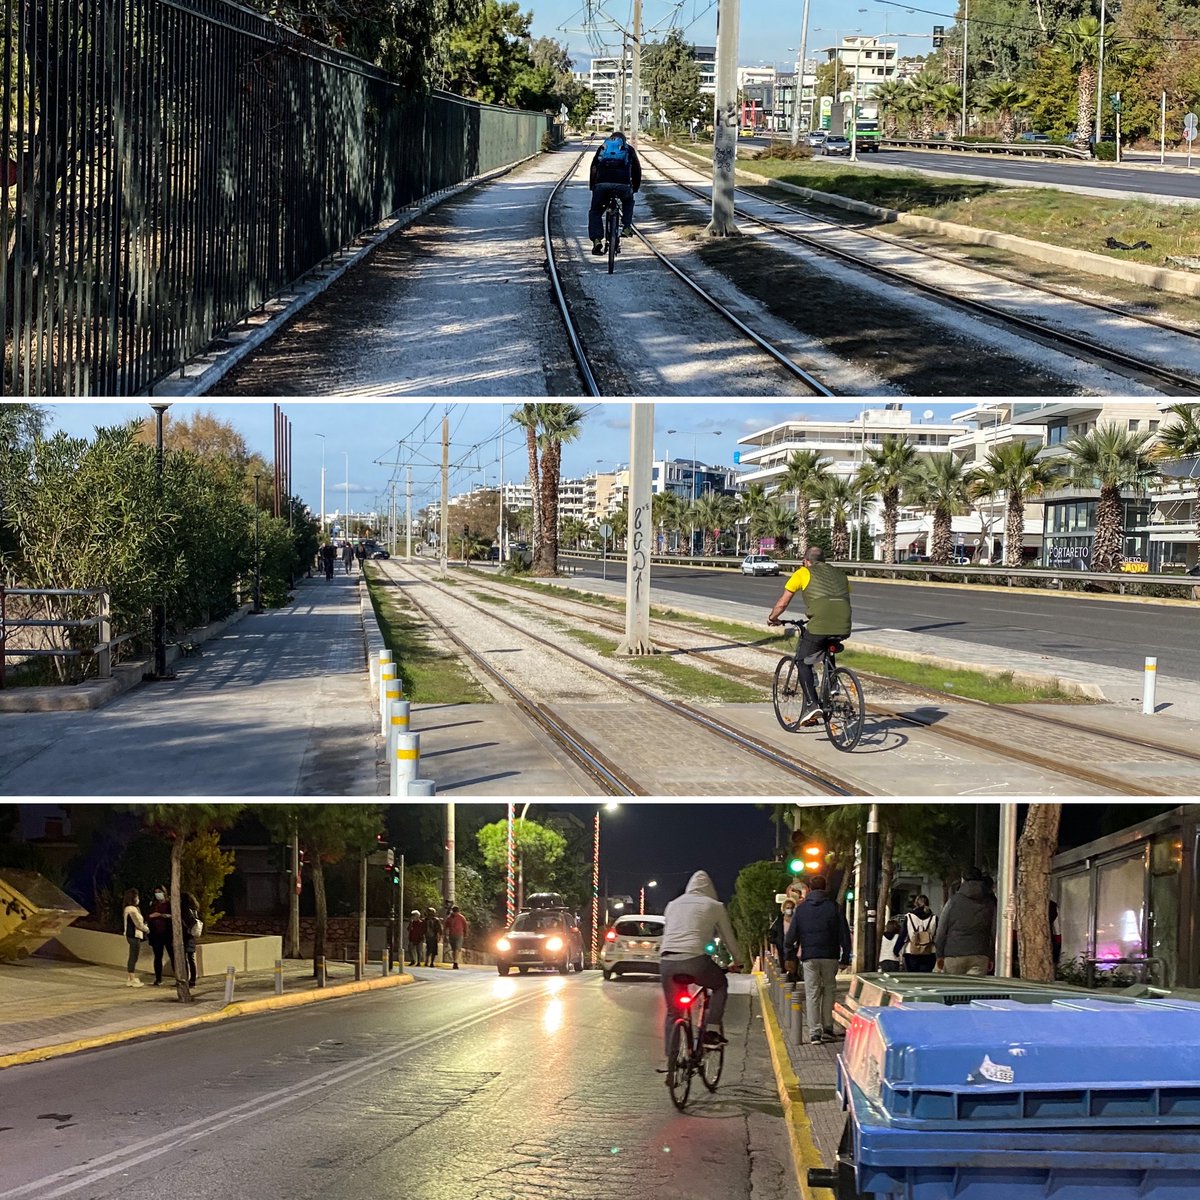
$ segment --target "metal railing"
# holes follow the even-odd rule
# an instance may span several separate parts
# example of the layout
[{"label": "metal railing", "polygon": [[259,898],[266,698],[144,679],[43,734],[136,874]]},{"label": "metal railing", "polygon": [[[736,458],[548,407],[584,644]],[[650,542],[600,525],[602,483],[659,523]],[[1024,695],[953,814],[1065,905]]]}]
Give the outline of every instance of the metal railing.
[{"label": "metal railing", "polygon": [[110,3],[48,4],[43,0],[0,0],[0,322],[5,333],[0,395],[130,394],[147,389],[238,321],[393,212],[459,182],[538,153],[551,124],[547,115],[499,108],[444,94],[409,94],[365,62],[302,37],[267,17],[223,0],[114,0]]},{"label": "metal railing", "polygon": [[[49,589],[7,588],[0,583],[0,690],[5,686],[7,659],[44,657],[65,658],[96,657],[97,678],[111,679],[113,650],[138,634],[127,633],[114,638],[112,634],[110,596],[108,589]],[[94,599],[93,615],[82,618],[58,618],[10,617],[9,600],[15,597],[35,598],[42,597],[73,597]],[[95,642],[86,646],[68,647],[31,647],[11,645],[11,633],[17,629],[95,630]]]},{"label": "metal railing", "polygon": [[1054,143],[1024,142],[1005,143],[967,142],[943,139],[884,138],[880,145],[890,149],[918,149],[995,154],[999,153],[1026,156],[1060,158],[1071,158],[1089,161],[1094,160],[1091,151]]}]

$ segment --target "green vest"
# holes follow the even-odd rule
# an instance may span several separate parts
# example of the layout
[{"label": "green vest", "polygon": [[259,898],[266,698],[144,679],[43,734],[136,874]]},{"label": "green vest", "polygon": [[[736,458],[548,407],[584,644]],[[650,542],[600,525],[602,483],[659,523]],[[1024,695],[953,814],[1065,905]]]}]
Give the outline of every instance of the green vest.
[{"label": "green vest", "polygon": [[806,630],[812,634],[842,637],[850,635],[852,623],[848,578],[843,571],[824,562],[809,564],[810,581],[803,591],[805,606],[810,619]]}]

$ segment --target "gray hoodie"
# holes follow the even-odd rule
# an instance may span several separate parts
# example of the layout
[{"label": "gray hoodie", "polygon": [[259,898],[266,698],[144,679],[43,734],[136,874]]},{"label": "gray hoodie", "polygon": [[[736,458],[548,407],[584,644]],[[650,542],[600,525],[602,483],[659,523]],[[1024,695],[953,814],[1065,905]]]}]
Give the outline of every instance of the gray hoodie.
[{"label": "gray hoodie", "polygon": [[992,956],[994,951],[995,902],[985,891],[982,880],[966,880],[945,905],[939,918],[935,938],[937,957]]},{"label": "gray hoodie", "polygon": [[735,962],[741,962],[741,954],[725,906],[717,899],[714,885],[706,872],[697,870],[689,880],[684,894],[667,904],[664,912],[665,922],[661,951],[680,957],[698,957],[706,954],[705,946],[712,941],[714,933],[718,934],[732,955]]}]

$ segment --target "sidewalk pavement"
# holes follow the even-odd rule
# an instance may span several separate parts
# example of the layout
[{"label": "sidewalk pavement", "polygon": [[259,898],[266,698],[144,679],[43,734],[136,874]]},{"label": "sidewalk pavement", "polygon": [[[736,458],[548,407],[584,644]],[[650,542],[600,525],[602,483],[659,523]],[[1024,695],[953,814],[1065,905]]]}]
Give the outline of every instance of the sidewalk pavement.
[{"label": "sidewalk pavement", "polygon": [[128,988],[124,971],[116,968],[34,955],[19,962],[0,964],[0,1068],[246,1014],[345,996],[368,990],[414,982],[395,965],[391,977],[384,977],[380,963],[368,964],[363,981],[354,981],[354,964],[327,961],[327,986],[320,990],[312,976],[312,960],[283,960],[283,997],[276,996],[274,970],[238,973],[235,982],[234,1003],[225,1006],[225,976],[200,977],[192,993],[195,1003],[189,1006],[178,1003],[173,979],[167,973],[161,986],[153,986],[152,973],[139,971],[144,987]]},{"label": "sidewalk pavement", "polygon": [[256,796],[380,795],[386,788],[377,748],[378,725],[371,706],[359,596],[362,575],[337,574],[331,583],[323,578],[301,579],[288,606],[241,619],[207,644],[199,656],[178,661],[175,680],[141,685],[97,711],[0,713],[0,794],[15,796],[136,796],[159,795]]}]

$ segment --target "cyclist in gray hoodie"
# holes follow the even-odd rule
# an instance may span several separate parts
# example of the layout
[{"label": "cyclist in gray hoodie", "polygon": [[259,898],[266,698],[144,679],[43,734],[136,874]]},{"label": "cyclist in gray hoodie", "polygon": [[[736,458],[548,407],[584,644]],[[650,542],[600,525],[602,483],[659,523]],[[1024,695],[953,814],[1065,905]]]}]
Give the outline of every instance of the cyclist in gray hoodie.
[{"label": "cyclist in gray hoodie", "polygon": [[678,989],[672,982],[677,975],[689,975],[712,993],[707,1018],[714,1028],[703,1030],[704,1045],[717,1046],[726,1043],[721,1028],[728,992],[728,985],[724,971],[710,956],[706,948],[718,934],[733,956],[733,970],[740,970],[741,954],[725,907],[717,898],[714,885],[705,871],[697,871],[691,877],[683,895],[667,904],[664,914],[665,921],[662,938],[660,972],[667,1008],[664,1030],[664,1052],[668,1054],[671,1030],[678,1014],[673,1001]]}]

